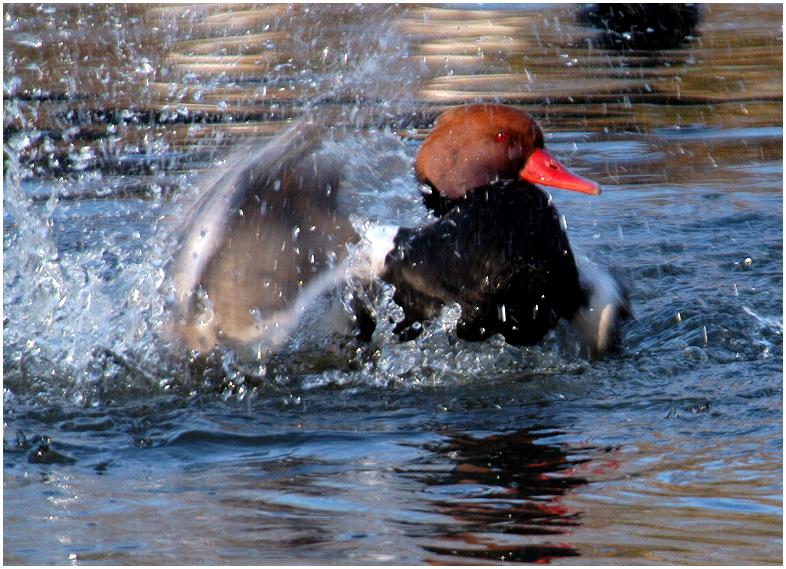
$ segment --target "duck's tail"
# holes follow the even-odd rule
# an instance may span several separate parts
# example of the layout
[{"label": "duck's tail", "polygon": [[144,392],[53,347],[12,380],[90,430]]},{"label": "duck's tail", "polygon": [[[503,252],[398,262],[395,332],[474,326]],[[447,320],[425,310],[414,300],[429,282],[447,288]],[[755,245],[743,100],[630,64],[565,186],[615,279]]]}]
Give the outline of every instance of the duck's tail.
[{"label": "duck's tail", "polygon": [[579,265],[579,274],[580,284],[586,295],[587,301],[573,317],[572,323],[584,347],[594,356],[601,355],[614,345],[618,338],[620,324],[626,319],[634,316],[629,298],[631,287],[629,280],[618,270],[604,268],[588,261]]}]

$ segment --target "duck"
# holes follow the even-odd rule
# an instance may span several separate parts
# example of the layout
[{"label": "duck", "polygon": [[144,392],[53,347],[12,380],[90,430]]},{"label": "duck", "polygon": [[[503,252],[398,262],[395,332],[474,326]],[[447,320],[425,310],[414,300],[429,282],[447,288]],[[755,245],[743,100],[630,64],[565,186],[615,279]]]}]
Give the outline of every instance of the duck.
[{"label": "duck", "polygon": [[543,131],[527,112],[514,107],[496,104],[470,104],[449,109],[438,117],[432,131],[418,151],[414,168],[427,206],[439,217],[424,227],[402,228],[396,233],[380,276],[395,287],[394,301],[405,311],[394,330],[402,340],[413,340],[446,303],[459,303],[462,312],[455,331],[460,339],[478,342],[498,333],[513,345],[534,345],[562,319],[571,320],[583,343],[593,354],[602,354],[612,345],[620,322],[631,313],[625,282],[591,262],[579,266],[573,253],[563,221],[550,196],[541,186],[597,196],[602,192],[598,184],[572,172],[545,148]]},{"label": "duck", "polygon": [[[181,216],[173,259],[168,268],[172,290],[172,331],[179,344],[201,353],[222,347],[235,349],[252,344],[277,349],[285,345],[310,305],[338,288],[371,282],[393,287],[393,300],[405,315],[392,330],[400,342],[414,341],[445,305],[457,303],[462,311],[454,333],[463,341],[482,341],[497,333],[512,345],[534,345],[562,319],[571,321],[583,345],[594,355],[602,355],[614,342],[620,322],[630,314],[627,290],[618,277],[596,265],[579,266],[573,253],[564,224],[546,187],[600,196],[600,185],[570,171],[545,148],[542,129],[525,110],[501,104],[475,103],[444,110],[417,153],[414,169],[425,207],[433,214],[428,222],[410,227],[371,225],[362,236],[338,203],[345,160],[324,148],[330,131],[320,119],[302,118],[261,148],[242,147],[226,160],[230,167],[204,184],[194,204]],[[349,322],[331,327],[368,342],[375,328],[378,315],[359,299],[362,295],[349,293]],[[355,247],[366,247],[366,255],[349,255]]]}]

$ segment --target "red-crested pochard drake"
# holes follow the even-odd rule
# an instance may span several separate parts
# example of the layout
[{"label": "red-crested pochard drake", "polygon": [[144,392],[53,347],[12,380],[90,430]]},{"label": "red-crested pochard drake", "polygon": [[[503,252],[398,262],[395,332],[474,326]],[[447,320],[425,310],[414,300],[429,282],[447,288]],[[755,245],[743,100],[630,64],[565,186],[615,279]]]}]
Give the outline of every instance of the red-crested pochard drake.
[{"label": "red-crested pochard drake", "polygon": [[382,278],[396,286],[394,300],[404,309],[405,317],[395,328],[404,340],[420,333],[420,322],[432,318],[445,303],[456,302],[463,308],[456,334],[466,340],[481,340],[500,332],[510,344],[536,344],[562,318],[573,319],[586,343],[595,353],[606,351],[618,319],[627,312],[625,296],[614,278],[597,268],[583,278],[579,271],[560,217],[549,195],[534,184],[599,196],[599,185],[570,172],[545,149],[541,129],[528,114],[513,107],[493,104],[478,104],[453,108],[443,113],[417,155],[415,169],[419,180],[429,188],[424,201],[441,217],[429,226],[413,229],[401,229],[395,237],[393,250],[387,255]]},{"label": "red-crested pochard drake", "polygon": [[[585,345],[597,355],[610,346],[618,322],[627,312],[627,299],[616,279],[597,267],[580,271],[551,198],[539,185],[598,195],[599,185],[570,172],[544,148],[542,130],[527,113],[512,107],[494,104],[475,104],[450,109],[438,117],[434,128],[418,152],[414,171],[426,189],[424,202],[439,217],[423,227],[371,230],[363,241],[383,238],[371,246],[371,264],[376,275],[395,286],[394,299],[406,316],[395,328],[400,340],[412,340],[445,303],[458,303],[462,310],[456,334],[465,340],[481,340],[500,332],[510,344],[534,344],[562,318],[572,320]],[[229,162],[237,165],[230,173],[207,188],[185,219],[179,234],[179,248],[171,267],[176,303],[175,330],[189,348],[204,352],[219,344],[233,347],[267,337],[270,345],[281,345],[306,304],[346,278],[347,270],[340,268],[349,244],[361,240],[346,217],[338,212],[335,199],[340,187],[340,160],[321,151],[322,127],[301,120],[259,150],[244,149]],[[366,328],[362,336],[370,336],[368,312],[356,312],[355,326]]]}]

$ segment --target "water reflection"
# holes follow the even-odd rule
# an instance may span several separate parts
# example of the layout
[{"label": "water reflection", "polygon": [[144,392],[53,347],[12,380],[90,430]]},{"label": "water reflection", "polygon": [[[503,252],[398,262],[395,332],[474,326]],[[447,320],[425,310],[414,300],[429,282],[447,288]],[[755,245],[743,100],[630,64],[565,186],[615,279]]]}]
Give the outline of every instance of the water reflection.
[{"label": "water reflection", "polygon": [[[216,465],[211,469],[193,468],[183,492],[198,486],[203,494],[217,492],[217,526],[231,528],[231,534],[221,539],[220,546],[228,559],[241,559],[243,549],[253,545],[261,551],[266,563],[287,559],[287,552],[297,550],[297,559],[337,559],[373,562],[394,560],[437,564],[474,563],[488,561],[517,562],[547,562],[554,558],[579,556],[580,552],[570,544],[571,534],[581,523],[581,513],[564,504],[563,499],[587,482],[582,472],[589,472],[592,449],[541,443],[543,428],[482,437],[459,433],[417,448],[395,434],[297,433],[268,438],[265,445],[247,445],[249,459],[241,464]],[[219,439],[197,440],[179,438],[175,445],[217,444]],[[189,501],[189,508],[203,508]]]},{"label": "water reflection", "polygon": [[558,445],[538,443],[538,437],[530,429],[505,434],[476,437],[468,434],[452,435],[448,442],[429,449],[440,458],[449,460],[453,468],[433,472],[417,473],[416,478],[427,486],[423,494],[435,512],[451,517],[450,523],[438,524],[427,533],[413,532],[423,547],[437,556],[428,560],[434,563],[447,562],[454,563],[456,558],[471,561],[547,562],[554,557],[571,557],[581,554],[566,541],[572,528],[580,524],[581,514],[565,505],[562,500],[564,496],[588,481],[576,470],[590,459]]},{"label": "water reflection", "polygon": [[[601,30],[576,23],[576,6],[478,10],[425,6],[4,5],[4,412],[9,440],[24,432],[4,453],[4,558],[19,563],[64,563],[71,559],[109,563],[424,562],[558,561],[580,553],[585,563],[774,563],[782,559],[782,5],[707,5],[694,38],[671,50],[608,50],[594,40]],[[211,401],[217,383],[200,372],[189,378],[159,361],[151,326],[160,316],[157,269],[167,257],[157,243],[155,226],[183,211],[169,198],[176,189],[188,200],[195,178],[241,139],[263,142],[310,106],[333,111],[350,125],[388,126],[385,150],[359,135],[347,153],[356,167],[355,195],[379,216],[405,221],[410,213],[402,187],[417,192],[409,169],[415,149],[442,107],[478,98],[524,105],[535,112],[560,154],[609,189],[602,200],[587,206],[559,197],[574,242],[635,270],[637,321],[628,331],[622,356],[590,366],[555,355],[555,364],[512,355],[495,368],[493,350],[484,345],[484,364],[461,366],[453,345],[423,354],[400,351],[391,366],[333,377],[315,370],[306,389],[287,363],[259,378],[266,401],[236,424],[226,409],[205,425],[206,404],[183,402],[196,393]],[[536,399],[546,417],[571,415],[571,448],[543,440],[539,430],[484,436],[505,429],[493,404],[521,407]],[[465,408],[444,439],[425,426],[445,417],[421,382],[450,383],[449,391],[474,404],[473,427]],[[582,456],[574,441],[619,445],[622,476],[598,481],[593,470],[615,465]],[[369,391],[385,399],[372,414],[354,413]],[[103,417],[109,400],[139,405]],[[509,394],[526,376],[535,386],[518,398]],[[161,391],[171,396],[175,411],[152,403]]]}]

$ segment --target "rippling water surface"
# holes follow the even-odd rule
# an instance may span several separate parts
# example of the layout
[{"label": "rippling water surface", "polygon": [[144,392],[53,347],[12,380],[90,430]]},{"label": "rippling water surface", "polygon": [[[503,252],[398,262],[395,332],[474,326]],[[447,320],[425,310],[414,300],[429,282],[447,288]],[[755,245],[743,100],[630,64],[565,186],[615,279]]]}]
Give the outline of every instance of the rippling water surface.
[{"label": "rippling water surface", "polygon": [[[577,22],[577,7],[275,6],[30,6],[4,5],[4,465],[4,561],[17,564],[378,563],[552,562],[557,563],[782,563],[782,427],[783,263],[782,237],[782,6],[705,6],[698,30],[674,49],[617,51],[598,30]],[[221,353],[212,366],[198,370],[169,345],[161,329],[166,313],[164,268],[171,254],[170,228],[193,200],[200,176],[221,167],[220,157],[240,140],[265,140],[300,113],[335,111],[346,135],[334,142],[348,157],[342,200],[355,208],[357,225],[378,220],[412,225],[426,219],[412,173],[413,156],[441,109],[468,100],[498,100],[529,108],[547,132],[547,144],[568,164],[605,187],[600,198],[554,193],[577,253],[627,272],[633,283],[634,320],[625,324],[621,349],[599,360],[586,359],[561,329],[534,348],[513,348],[494,338],[476,345],[454,338],[455,308],[448,308],[417,342],[395,343],[384,319],[369,346],[298,335],[280,355],[260,363]],[[390,291],[381,291],[377,309],[392,312]]]}]

